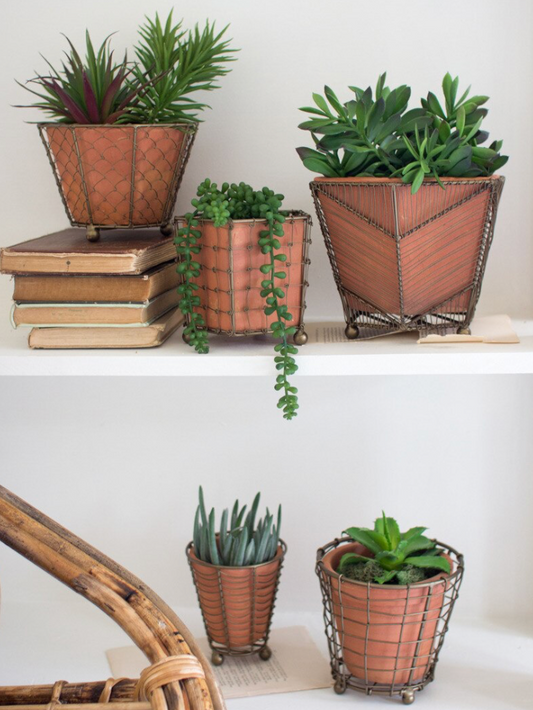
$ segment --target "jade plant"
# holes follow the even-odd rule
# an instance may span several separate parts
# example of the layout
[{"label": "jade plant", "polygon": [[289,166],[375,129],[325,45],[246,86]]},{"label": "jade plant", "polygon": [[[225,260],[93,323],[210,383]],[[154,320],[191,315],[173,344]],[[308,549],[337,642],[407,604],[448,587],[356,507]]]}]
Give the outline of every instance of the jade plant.
[{"label": "jade plant", "polygon": [[193,537],[194,551],[197,558],[214,565],[238,567],[261,564],[274,558],[278,550],[281,521],[281,504],[278,509],[276,524],[274,518],[267,507],[265,516],[256,522],[256,517],[260,501],[260,492],[256,495],[248,513],[246,514],[247,506],[240,507],[236,499],[230,516],[229,509],[224,509],[221,516],[220,524],[217,528],[215,511],[214,507],[207,515],[202,486],[199,490],[199,501],[194,520]]},{"label": "jade plant", "polygon": [[458,97],[459,77],[453,79],[448,72],[442,82],[444,101],[440,101],[431,91],[421,101],[421,107],[408,110],[411,88],[405,85],[391,89],[385,85],[386,74],[380,75],[373,93],[371,86],[364,90],[356,86],[349,86],[353,96],[343,104],[329,86],[324,87],[324,96],[313,93],[314,106],[302,107],[302,111],[312,115],[298,127],[310,132],[314,143],[314,148],[303,147],[296,149],[305,166],[312,171],[328,177],[342,177],[359,176],[401,178],[403,182],[411,184],[412,194],[416,193],[426,178],[433,178],[444,188],[441,177],[468,177],[489,176],[506,164],[508,157],[500,154],[503,141],[493,141],[488,148],[484,146],[489,134],[481,128],[488,111],[483,107],[489,97],[480,95],[470,96],[470,87]]},{"label": "jade plant", "polygon": [[148,19],[139,31],[141,40],[136,48],[136,62],[129,62],[126,52],[121,62],[114,61],[110,34],[96,50],[87,30],[86,35],[86,54],[84,60],[70,40],[66,38],[70,48],[58,70],[47,59],[48,75],[38,74],[21,86],[39,98],[31,107],[40,109],[51,119],[64,123],[88,124],[198,122],[197,112],[208,106],[194,100],[188,95],[199,90],[212,90],[217,88],[216,79],[230,72],[222,65],[234,60],[228,40],[222,39],[227,27],[216,33],[214,24],[207,22],[204,29],[187,32],[181,29],[182,22],[173,25],[171,12],[163,25],[156,13],[154,21]]},{"label": "jade plant", "polygon": [[231,220],[256,218],[265,220],[266,228],[260,231],[258,243],[266,262],[259,268],[265,278],[261,282],[261,297],[265,299],[264,314],[271,319],[270,325],[273,335],[279,342],[275,346],[275,365],[278,372],[275,389],[283,393],[278,402],[278,408],[282,409],[284,418],[289,420],[296,416],[298,407],[297,388],[291,385],[288,378],[298,370],[294,357],[299,350],[288,340],[298,329],[287,324],[293,319],[287,305],[282,302],[286,294],[280,283],[288,277],[282,266],[288,257],[279,251],[284,234],[283,225],[288,214],[281,209],[284,196],[266,187],[256,192],[244,182],[237,184],[223,183],[220,187],[208,178],[199,185],[196,198],[191,201],[194,211],[185,214],[185,226],[179,229],[175,241],[180,261],[177,268],[183,280],[178,289],[180,296],[179,307],[188,320],[183,332],[190,345],[201,355],[210,352],[205,320],[198,310],[202,305],[196,280],[200,275],[201,264],[196,259],[201,249],[201,237],[200,220],[213,220],[214,226],[223,227]]},{"label": "jade plant", "polygon": [[375,522],[373,530],[367,528],[355,527],[348,528],[344,533],[365,547],[372,556],[350,552],[342,556],[337,572],[352,580],[382,584],[414,584],[433,576],[439,572],[451,573],[450,561],[442,555],[443,551],[436,542],[424,536],[425,527],[414,527],[401,534],[398,524],[394,518],[388,517],[383,513]]}]

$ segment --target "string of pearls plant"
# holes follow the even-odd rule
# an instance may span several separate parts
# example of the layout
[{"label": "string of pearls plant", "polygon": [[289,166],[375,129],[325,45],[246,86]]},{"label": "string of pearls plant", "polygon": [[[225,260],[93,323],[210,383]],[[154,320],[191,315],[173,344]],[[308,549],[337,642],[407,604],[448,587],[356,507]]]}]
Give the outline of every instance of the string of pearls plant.
[{"label": "string of pearls plant", "polygon": [[223,227],[232,219],[256,219],[265,220],[266,228],[260,231],[258,243],[262,253],[269,259],[259,268],[265,277],[261,283],[261,295],[265,300],[264,312],[268,318],[273,318],[269,325],[275,338],[280,341],[274,346],[277,375],[275,389],[282,393],[278,403],[285,419],[290,420],[297,416],[298,403],[297,388],[291,385],[288,378],[298,370],[294,356],[298,351],[297,347],[287,340],[297,332],[297,327],[287,325],[293,318],[287,306],[282,302],[286,294],[279,283],[288,277],[282,265],[287,259],[286,254],[279,252],[284,234],[283,226],[287,213],[281,209],[284,196],[265,187],[257,192],[243,182],[236,184],[223,183],[220,187],[209,179],[205,179],[198,187],[197,196],[191,203],[195,211],[185,214],[185,226],[179,229],[175,241],[179,257],[178,272],[182,275],[183,281],[178,288],[181,298],[178,306],[189,321],[184,330],[184,337],[199,354],[209,353],[209,345],[205,319],[196,309],[202,305],[198,285],[195,281],[200,275],[201,265],[197,259],[201,249],[201,237],[200,220],[213,220],[215,227]]}]

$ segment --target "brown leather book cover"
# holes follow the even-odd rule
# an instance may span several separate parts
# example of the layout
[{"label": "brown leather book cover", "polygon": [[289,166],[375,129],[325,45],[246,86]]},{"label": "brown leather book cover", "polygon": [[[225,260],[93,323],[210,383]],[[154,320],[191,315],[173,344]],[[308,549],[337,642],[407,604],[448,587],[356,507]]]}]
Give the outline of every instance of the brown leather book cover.
[{"label": "brown leather book cover", "polygon": [[183,317],[179,308],[175,308],[151,324],[144,327],[113,327],[93,328],[89,327],[77,328],[34,328],[30,333],[28,341],[30,349],[103,349],[146,348],[159,346],[172,335],[183,322]]},{"label": "brown leather book cover", "polygon": [[106,274],[102,275],[36,274],[22,274],[14,276],[15,286],[13,300],[17,302],[35,302],[64,303],[85,302],[116,303],[138,303],[150,300],[172,288],[177,288],[179,278],[176,269],[176,261],[171,261],[155,267],[142,274],[136,275],[114,275]]},{"label": "brown leather book cover", "polygon": [[98,242],[89,242],[86,238],[84,228],[70,228],[0,250],[0,272],[12,274],[37,273],[120,274],[126,273],[138,274],[175,257],[175,249],[172,236],[166,237],[161,234],[158,229],[139,229],[133,230],[119,229],[104,231]]}]

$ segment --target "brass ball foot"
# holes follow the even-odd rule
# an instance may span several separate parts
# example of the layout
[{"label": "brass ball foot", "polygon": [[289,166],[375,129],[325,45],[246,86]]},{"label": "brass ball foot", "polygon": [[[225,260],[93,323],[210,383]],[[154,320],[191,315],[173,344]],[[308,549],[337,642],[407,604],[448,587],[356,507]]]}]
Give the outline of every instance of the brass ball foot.
[{"label": "brass ball foot", "polygon": [[211,657],[211,661],[213,665],[218,667],[223,665],[224,661],[224,656],[218,652],[217,651],[213,651]]},{"label": "brass ball foot", "polygon": [[182,338],[185,343],[189,345],[191,341],[191,338],[189,333],[185,332],[182,333]]},{"label": "brass ball foot", "polygon": [[471,329],[468,327],[461,327],[457,329],[457,334],[462,335],[471,335]]},{"label": "brass ball foot", "polygon": [[308,340],[308,336],[306,332],[303,330],[298,330],[293,336],[293,340],[294,344],[298,346],[302,346],[306,344]]},{"label": "brass ball foot", "polygon": [[271,650],[268,646],[264,646],[259,652],[259,656],[263,661],[267,661],[271,658],[272,654]]},{"label": "brass ball foot", "polygon": [[98,241],[100,237],[100,230],[93,226],[94,225],[89,225],[86,229],[86,237],[88,241],[93,242]]},{"label": "brass ball foot", "polygon": [[345,681],[341,678],[338,678],[335,682],[333,689],[335,693],[340,695],[345,693],[346,689],[346,685]]},{"label": "brass ball foot", "polygon": [[160,227],[160,231],[163,236],[172,236],[174,230],[171,224],[165,224]]},{"label": "brass ball foot", "polygon": [[412,689],[408,689],[403,691],[401,695],[403,704],[408,705],[413,704],[415,701],[415,691]]},{"label": "brass ball foot", "polygon": [[345,329],[345,334],[348,339],[357,339],[359,336],[359,327],[354,324],[348,324]]}]

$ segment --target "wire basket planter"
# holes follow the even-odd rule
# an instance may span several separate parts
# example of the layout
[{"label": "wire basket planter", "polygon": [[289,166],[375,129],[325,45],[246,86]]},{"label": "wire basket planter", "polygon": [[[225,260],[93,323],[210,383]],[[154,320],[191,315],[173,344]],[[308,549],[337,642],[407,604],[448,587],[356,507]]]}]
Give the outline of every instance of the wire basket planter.
[{"label": "wire basket planter", "polygon": [[468,332],[478,302],[489,251],[492,242],[498,205],[504,183],[504,177],[492,176],[485,178],[442,178],[445,190],[435,181],[425,180],[416,195],[411,195],[411,188],[398,179],[380,178],[318,178],[311,182],[310,186],[336,284],[341,298],[346,324],[346,336],[350,339],[364,339],[404,331],[418,330],[422,333]]},{"label": "wire basket planter", "polygon": [[341,694],[349,688],[371,695],[400,696],[405,705],[414,703],[416,691],[421,690],[434,679],[435,670],[464,573],[464,557],[452,548],[437,542],[451,563],[452,571],[450,575],[438,575],[422,582],[410,585],[383,585],[355,581],[342,576],[335,571],[343,554],[355,545],[350,538],[336,539],[318,550],[316,570],[322,592],[324,620],[335,692]]},{"label": "wire basket planter", "polygon": [[138,679],[111,679],[89,683],[69,683],[61,680],[52,685],[0,687],[0,708],[12,710],[58,710],[66,702],[71,710],[199,710],[225,710],[225,705],[211,668],[186,626],[160,598],[137,578],[97,550],[33,508],[0,485],[0,540],[93,603],[114,620],[144,653],[148,664]]},{"label": "wire basket planter", "polygon": [[72,226],[86,227],[87,238],[92,241],[99,239],[99,228],[136,228],[159,227],[164,235],[171,235],[173,213],[178,191],[197,130],[196,124],[113,125],[89,125],[44,123],[37,126],[47,153],[67,215]]},{"label": "wire basket planter", "polygon": [[268,643],[280,578],[287,547],[284,541],[280,540],[276,556],[270,561],[256,565],[241,567],[219,566],[198,559],[194,553],[194,546],[192,542],[187,546],[186,551],[210,647],[212,651],[212,664],[218,666],[223,664],[225,656],[243,656],[258,654],[261,659],[266,661],[272,656]]},{"label": "wire basket planter", "polygon": [[[259,269],[265,262],[265,256],[258,245],[259,233],[267,227],[267,221],[258,219],[231,220],[225,227],[215,227],[211,220],[200,220],[198,229],[202,232],[200,253],[194,257],[201,265],[200,277],[192,280],[198,284],[201,303],[196,309],[204,318],[207,332],[236,336],[263,334],[271,332],[268,319],[264,312],[265,302],[260,294],[265,276]],[[310,233],[312,223],[310,215],[300,211],[290,211],[283,226],[285,234],[278,252],[287,255],[287,260],[282,267],[287,274],[287,281],[282,285],[286,295],[282,302],[293,316],[290,325],[299,328],[293,337],[296,344],[303,345],[308,340],[305,331],[304,316],[306,305],[305,298],[308,281]],[[184,218],[177,218],[178,229],[186,224]],[[186,315],[186,324],[191,321]]]}]

